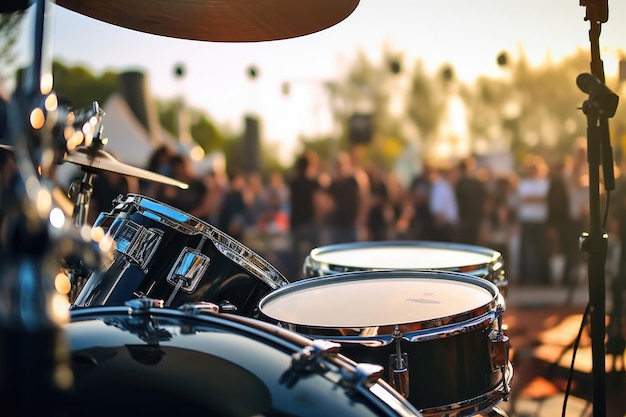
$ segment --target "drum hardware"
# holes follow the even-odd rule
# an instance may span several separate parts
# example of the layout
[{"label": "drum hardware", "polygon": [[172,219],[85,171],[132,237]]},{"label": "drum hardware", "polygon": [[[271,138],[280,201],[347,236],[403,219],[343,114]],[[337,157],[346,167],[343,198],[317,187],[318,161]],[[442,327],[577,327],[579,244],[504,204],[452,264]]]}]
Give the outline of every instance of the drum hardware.
[{"label": "drum hardware", "polygon": [[319,365],[318,360],[328,354],[335,354],[339,352],[341,345],[330,341],[318,339],[313,341],[310,346],[306,347],[299,352],[294,353],[292,356],[292,370],[301,373],[314,371]]},{"label": "drum hardware", "polygon": [[185,247],[174,264],[166,279],[171,284],[175,286],[175,289],[166,303],[166,307],[170,305],[172,300],[181,289],[188,293],[193,293],[196,289],[199,282],[202,277],[206,272],[210,263],[210,258],[200,252],[196,249]]},{"label": "drum hardware", "polygon": [[[492,364],[492,369],[499,369],[502,373],[502,381],[506,380],[508,374],[512,374],[512,369],[509,369],[509,337],[503,332],[503,316],[504,310],[502,305],[498,306],[497,323],[498,323],[496,328],[491,330],[488,336],[488,349]],[[503,384],[501,393],[503,401],[508,401],[510,393],[510,384]]]},{"label": "drum hardware", "polygon": [[125,304],[128,308],[128,315],[139,314],[145,314],[149,312],[151,308],[163,308],[164,306],[163,300],[154,299],[148,298],[139,298],[141,299],[128,300]]},{"label": "drum hardware", "polygon": [[179,307],[178,309],[187,313],[194,315],[205,313],[217,313],[221,311],[220,306],[210,302],[200,302],[196,303],[190,304],[185,304]]},{"label": "drum hardware", "polygon": [[397,324],[395,326],[392,336],[396,350],[395,354],[390,355],[389,364],[390,375],[389,378],[393,387],[402,395],[407,399],[409,395],[409,374],[408,355],[402,352],[401,343],[402,335]]}]

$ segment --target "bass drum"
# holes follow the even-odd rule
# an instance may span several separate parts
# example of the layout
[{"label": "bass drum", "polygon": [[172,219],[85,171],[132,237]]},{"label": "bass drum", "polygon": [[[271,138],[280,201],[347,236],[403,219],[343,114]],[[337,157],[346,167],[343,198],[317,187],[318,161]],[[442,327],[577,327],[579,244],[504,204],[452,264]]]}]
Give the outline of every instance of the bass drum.
[{"label": "bass drum", "polygon": [[92,235],[98,233],[103,234],[115,243],[115,258],[106,268],[92,273],[72,304],[72,308],[108,305],[122,305],[128,300],[144,297],[163,300],[166,307],[177,307],[187,303],[205,301],[220,304],[223,310],[235,311],[239,314],[251,317],[255,315],[259,299],[271,291],[290,282],[268,262],[241,243],[212,226],[175,208],[144,196],[129,194],[125,200],[118,201],[112,212],[100,214],[92,227]]},{"label": "bass drum", "polygon": [[154,308],[149,298],[129,301],[128,307],[107,306],[73,310],[66,331],[70,345],[75,392],[69,404],[71,415],[109,416],[156,415],[207,416],[420,416],[419,412],[379,377],[380,367],[374,365],[358,364],[337,353],[338,345],[326,341],[312,340],[264,322],[243,316],[204,311],[206,306],[183,306],[179,309]]},{"label": "bass drum", "polygon": [[302,280],[280,288],[265,296],[258,304],[262,317],[307,337],[320,338],[342,344],[342,350],[348,357],[361,362],[377,363],[386,369],[385,378],[389,382],[426,416],[463,416],[474,415],[493,408],[509,396],[512,371],[508,353],[508,338],[502,330],[502,315],[505,309],[504,302],[496,287],[488,281],[464,274],[438,271],[389,270],[346,273]]},{"label": "bass drum", "polygon": [[426,241],[386,241],[384,242],[362,242],[346,243],[324,246],[312,249],[307,257],[303,266],[304,275],[309,278],[347,272],[397,269],[414,270],[438,270],[463,273],[485,279],[497,286],[501,295],[506,296],[508,282],[506,277],[503,258],[500,252],[484,247],[464,244]]}]

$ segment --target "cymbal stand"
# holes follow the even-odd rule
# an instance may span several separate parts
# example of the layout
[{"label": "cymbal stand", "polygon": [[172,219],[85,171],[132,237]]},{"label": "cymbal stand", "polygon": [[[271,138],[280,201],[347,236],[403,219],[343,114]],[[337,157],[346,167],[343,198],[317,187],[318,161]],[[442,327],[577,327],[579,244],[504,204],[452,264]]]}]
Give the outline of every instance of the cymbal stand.
[{"label": "cymbal stand", "polygon": [[[84,226],[87,222],[90,202],[93,191],[93,178],[96,173],[95,171],[87,167],[82,167],[83,175],[81,179],[74,180],[70,185],[68,192],[68,196],[76,201],[73,214],[76,226]],[[97,133],[94,137],[89,149],[98,150],[103,148],[107,140],[102,138],[103,127],[101,124]]]}]

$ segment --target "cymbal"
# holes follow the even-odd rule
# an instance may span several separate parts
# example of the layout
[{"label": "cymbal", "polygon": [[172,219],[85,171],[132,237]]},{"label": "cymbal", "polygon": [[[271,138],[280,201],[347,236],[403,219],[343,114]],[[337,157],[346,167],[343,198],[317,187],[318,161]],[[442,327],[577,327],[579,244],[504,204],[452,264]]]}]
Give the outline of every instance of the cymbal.
[{"label": "cymbal", "polygon": [[182,39],[223,42],[246,42],[265,41],[292,38],[320,31],[336,24],[343,20],[355,10],[359,0],[160,0],[56,0],[58,5],[89,17],[115,25],[147,33]]},{"label": "cymbal", "polygon": [[97,171],[106,171],[119,174],[178,187],[182,189],[188,189],[188,184],[179,181],[163,175],[125,164],[119,161],[109,153],[101,149],[93,149],[86,147],[79,147],[70,153],[66,153],[64,160],[71,163]]}]

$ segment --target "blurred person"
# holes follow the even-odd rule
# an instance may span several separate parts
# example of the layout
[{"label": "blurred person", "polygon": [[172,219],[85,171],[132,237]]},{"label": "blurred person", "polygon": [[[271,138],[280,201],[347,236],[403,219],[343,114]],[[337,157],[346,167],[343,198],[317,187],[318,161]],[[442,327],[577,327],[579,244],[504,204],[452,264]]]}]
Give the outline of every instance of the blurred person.
[{"label": "blurred person", "polygon": [[446,164],[442,163],[434,172],[429,199],[429,206],[430,212],[433,218],[432,228],[432,233],[433,240],[445,242],[455,242],[458,238],[458,232],[459,212],[457,199],[455,191],[455,179],[456,174],[454,168]]},{"label": "blurred person", "polygon": [[212,167],[203,177],[210,199],[208,211],[206,217],[206,221],[213,225],[217,226],[219,222],[220,211],[225,193],[226,194],[228,187],[228,180],[227,175],[220,173]]},{"label": "blurred person", "polygon": [[[551,247],[551,254],[554,260],[562,257],[565,265],[566,261],[566,246],[570,237],[572,225],[570,219],[570,203],[569,192],[565,175],[566,167],[568,163],[569,156],[564,156],[551,165],[549,171],[549,186],[547,198],[548,212],[547,220],[549,229]],[[566,284],[567,274],[563,265],[563,270],[560,277],[552,277],[559,280],[561,284]],[[553,269],[552,273],[557,273]]]},{"label": "blurred person", "polygon": [[394,172],[388,173],[386,184],[387,188],[389,211],[388,228],[387,237],[391,240],[405,238],[407,232],[410,224],[410,218],[413,214],[412,210],[401,223],[401,218],[405,212],[405,208],[409,208],[409,201],[408,188],[398,174]]},{"label": "blurred person", "polygon": [[485,186],[481,180],[476,177],[476,161],[471,157],[467,157],[459,162],[458,167],[459,177],[455,185],[455,191],[458,207],[458,216],[459,220],[458,229],[458,241],[462,243],[476,245],[479,243],[481,227],[483,223],[484,209],[486,194]]},{"label": "blurred person", "polygon": [[262,197],[265,207],[264,221],[270,228],[281,231],[285,231],[288,229],[289,203],[289,189],[285,181],[282,173],[278,171],[270,172],[268,183],[264,187],[262,191]]},{"label": "blurred person", "polygon": [[171,170],[171,177],[189,185],[189,189],[181,189],[177,187],[169,185],[164,185],[157,196],[159,201],[170,205],[186,213],[203,220],[207,218],[210,208],[210,203],[208,190],[204,182],[195,173],[193,164],[190,158],[184,155],[176,154],[170,158],[169,163]]},{"label": "blurred person", "polygon": [[[616,161],[617,165],[615,172],[615,188],[612,193],[609,209],[609,250],[612,246],[618,249],[612,258],[610,249],[607,258],[607,263],[615,266],[606,269],[609,280],[607,287],[611,302],[610,318],[607,327],[607,339],[606,346],[608,355],[623,356],[626,346],[626,332],[623,325],[624,311],[624,297],[626,290],[626,158],[620,154]],[[611,242],[617,243],[611,246]]]},{"label": "blurred person", "polygon": [[[168,145],[161,145],[154,150],[150,156],[145,168],[149,171],[163,175],[170,177],[172,174],[172,169],[170,163],[170,159],[176,154]],[[156,182],[144,180],[140,180],[139,185],[139,190],[143,195],[154,198],[159,194],[166,185]]]},{"label": "blurred person", "polygon": [[218,216],[218,228],[235,239],[242,242],[247,228],[250,222],[249,209],[249,205],[251,202],[251,194],[247,187],[245,176],[242,172],[234,171],[229,174],[229,185],[223,197]]},{"label": "blurred person", "polygon": [[[408,199],[407,203],[400,214],[398,219],[396,229],[401,230],[407,230],[403,234],[406,239],[435,240],[433,229],[433,217],[429,206],[434,170],[430,163],[426,162],[421,173],[415,177],[412,181],[408,191]],[[405,229],[408,224],[408,229]]]},{"label": "blurred person", "polygon": [[515,264],[514,262],[515,256],[510,250],[511,241],[515,233],[516,216],[515,205],[511,203],[512,196],[516,191],[513,183],[513,179],[505,175],[494,177],[492,186],[486,196],[484,226],[484,236],[481,244],[501,253],[503,257],[507,262],[507,269]]},{"label": "blurred person", "polygon": [[264,193],[264,187],[265,187],[262,176],[259,172],[253,172],[246,175],[246,185],[248,204],[247,202],[248,210],[248,222],[253,226],[257,227],[260,223],[265,221],[266,211],[268,208]]},{"label": "blurred person", "polygon": [[321,214],[319,210],[322,188],[319,179],[320,168],[318,154],[311,150],[306,150],[295,160],[293,176],[288,181],[289,210],[290,210],[289,224],[291,240],[291,260],[289,268],[291,279],[297,280],[302,278],[304,261],[311,250],[320,245],[319,218]]},{"label": "blurred person", "polygon": [[568,219],[569,224],[568,233],[565,237],[564,253],[565,257],[565,264],[561,281],[564,286],[574,287],[579,283],[580,269],[584,264],[586,259],[586,253],[579,248],[579,238],[589,223],[589,185],[586,137],[581,137],[575,141],[571,158],[564,173],[568,195],[569,214]]},{"label": "blurred person", "polygon": [[390,205],[388,188],[384,176],[378,167],[372,164],[366,169],[370,186],[370,199],[366,225],[367,229],[367,239],[373,241],[379,241],[386,240],[389,235],[389,227],[391,215],[390,211],[391,209]]},{"label": "blurred person", "polygon": [[114,206],[113,201],[119,196],[125,197],[128,193],[137,193],[139,190],[139,181],[137,178],[107,171],[103,171],[93,177],[92,183],[93,191],[91,196],[87,222],[92,225],[100,213],[106,212],[110,212]]},{"label": "blurred person", "polygon": [[341,243],[354,242],[359,240],[359,228],[364,224],[362,216],[364,199],[362,188],[363,181],[357,178],[356,170],[353,165],[351,157],[348,153],[340,152],[336,157],[334,161],[334,172],[328,189],[328,193],[332,200],[332,211],[329,216],[328,220],[330,229],[332,243]]},{"label": "blurred person", "polygon": [[517,212],[520,231],[519,254],[519,278],[522,283],[546,286],[551,283],[550,270],[550,249],[548,231],[548,197],[549,185],[548,171],[545,161],[539,155],[529,154],[524,159],[517,191],[517,199],[518,208]]},{"label": "blurred person", "polygon": [[364,149],[364,145],[352,144],[348,153],[351,161],[354,178],[355,178],[359,187],[359,198],[357,218],[357,240],[367,240],[367,220],[370,209],[371,199],[371,188],[368,173],[361,166],[363,162]]}]

